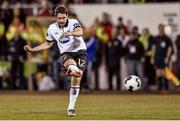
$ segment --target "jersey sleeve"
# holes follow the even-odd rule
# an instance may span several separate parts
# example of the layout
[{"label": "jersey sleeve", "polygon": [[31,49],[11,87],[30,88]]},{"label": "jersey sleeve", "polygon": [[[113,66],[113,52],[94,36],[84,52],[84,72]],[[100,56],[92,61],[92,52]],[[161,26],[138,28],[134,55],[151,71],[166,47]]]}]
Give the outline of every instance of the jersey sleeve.
[{"label": "jersey sleeve", "polygon": [[46,35],[46,41],[50,42],[54,42],[52,41],[54,40],[51,33],[51,28],[49,27],[47,32]]},{"label": "jersey sleeve", "polygon": [[79,24],[78,20],[74,19],[73,24],[73,29],[78,28],[76,27],[81,27],[80,22]]}]

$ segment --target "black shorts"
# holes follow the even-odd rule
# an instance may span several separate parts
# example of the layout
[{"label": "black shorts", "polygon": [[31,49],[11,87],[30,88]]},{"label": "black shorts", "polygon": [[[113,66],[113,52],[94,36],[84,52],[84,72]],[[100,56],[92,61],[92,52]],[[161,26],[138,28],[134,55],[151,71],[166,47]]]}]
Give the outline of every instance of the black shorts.
[{"label": "black shorts", "polygon": [[77,64],[78,68],[82,70],[82,71],[86,71],[85,70],[87,66],[87,52],[83,50],[81,50],[77,52],[66,52],[60,55],[60,61],[62,64],[63,66],[64,64],[66,61],[66,60],[71,59],[75,60],[75,61]]},{"label": "black shorts", "polygon": [[156,69],[164,69],[166,66],[167,68],[167,66],[164,61],[164,58],[159,58],[161,57],[157,58],[156,57],[154,65]]}]

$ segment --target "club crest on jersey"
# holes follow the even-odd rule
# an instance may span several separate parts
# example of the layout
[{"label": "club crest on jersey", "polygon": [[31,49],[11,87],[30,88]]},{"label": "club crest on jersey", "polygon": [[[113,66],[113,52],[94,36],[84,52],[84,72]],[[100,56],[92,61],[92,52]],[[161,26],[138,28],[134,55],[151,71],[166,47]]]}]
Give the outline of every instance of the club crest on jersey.
[{"label": "club crest on jersey", "polygon": [[70,41],[70,38],[68,37],[62,37],[64,38],[59,38],[59,42],[63,44],[64,44]]}]

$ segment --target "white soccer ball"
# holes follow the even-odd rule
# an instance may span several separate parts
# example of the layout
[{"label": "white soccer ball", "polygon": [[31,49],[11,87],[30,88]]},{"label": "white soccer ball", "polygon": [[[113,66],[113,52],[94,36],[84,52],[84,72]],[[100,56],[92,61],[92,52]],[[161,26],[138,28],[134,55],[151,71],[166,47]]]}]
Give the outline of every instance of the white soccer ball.
[{"label": "white soccer ball", "polygon": [[131,92],[133,92],[139,90],[141,87],[141,81],[139,77],[134,75],[129,75],[131,76],[126,77],[124,81],[124,85],[127,90]]}]

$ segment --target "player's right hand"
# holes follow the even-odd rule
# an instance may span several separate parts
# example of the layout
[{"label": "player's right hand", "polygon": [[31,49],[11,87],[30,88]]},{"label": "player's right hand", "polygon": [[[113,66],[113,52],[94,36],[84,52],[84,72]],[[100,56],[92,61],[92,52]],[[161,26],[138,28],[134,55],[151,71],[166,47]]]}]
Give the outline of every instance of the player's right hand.
[{"label": "player's right hand", "polygon": [[65,38],[63,37],[71,36],[73,34],[70,32],[65,32],[61,34],[60,38]]},{"label": "player's right hand", "polygon": [[25,45],[24,48],[25,51],[33,52],[33,50],[29,45]]}]

